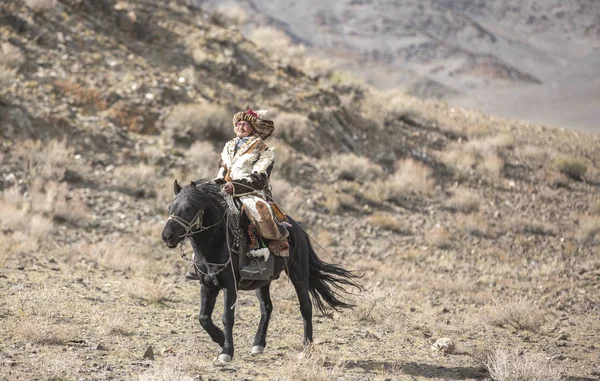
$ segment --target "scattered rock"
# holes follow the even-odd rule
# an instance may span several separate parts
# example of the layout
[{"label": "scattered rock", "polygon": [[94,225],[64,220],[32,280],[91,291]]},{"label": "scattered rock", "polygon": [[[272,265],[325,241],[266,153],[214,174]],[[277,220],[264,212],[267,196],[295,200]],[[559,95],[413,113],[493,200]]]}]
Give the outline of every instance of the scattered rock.
[{"label": "scattered rock", "polygon": [[143,358],[146,359],[153,360],[155,359],[153,350],[152,346],[148,346],[146,350],[143,355]]},{"label": "scattered rock", "polygon": [[108,350],[106,346],[102,343],[98,343],[96,347],[95,348],[96,350],[101,351],[106,351]]},{"label": "scattered rock", "polygon": [[450,354],[454,352],[455,348],[455,344],[452,339],[446,338],[439,338],[435,343],[431,345],[431,349],[438,352],[445,354]]}]

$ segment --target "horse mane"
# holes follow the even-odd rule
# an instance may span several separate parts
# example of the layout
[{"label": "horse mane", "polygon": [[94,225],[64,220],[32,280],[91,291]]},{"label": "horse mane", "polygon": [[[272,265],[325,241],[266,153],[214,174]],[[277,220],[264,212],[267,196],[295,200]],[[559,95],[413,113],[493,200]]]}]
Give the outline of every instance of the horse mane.
[{"label": "horse mane", "polygon": [[198,209],[202,208],[205,212],[205,216],[209,215],[213,218],[216,219],[221,217],[224,211],[222,210],[227,206],[220,186],[211,182],[203,182],[195,183],[184,186],[181,190],[179,197],[185,197],[192,207]]}]

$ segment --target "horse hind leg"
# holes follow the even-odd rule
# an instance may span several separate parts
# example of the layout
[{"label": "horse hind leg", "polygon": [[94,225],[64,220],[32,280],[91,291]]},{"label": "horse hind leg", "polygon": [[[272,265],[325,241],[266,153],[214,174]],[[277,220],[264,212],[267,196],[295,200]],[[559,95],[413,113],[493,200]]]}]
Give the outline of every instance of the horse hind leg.
[{"label": "horse hind leg", "polygon": [[312,310],[312,305],[309,293],[308,280],[304,281],[305,280],[291,279],[297,294],[304,326],[304,345],[307,346],[311,344],[313,340]]},{"label": "horse hind leg", "polygon": [[252,355],[264,353],[263,352],[266,345],[266,337],[269,323],[273,307],[270,295],[270,282],[264,286],[256,290],[256,295],[259,301],[260,305],[261,316],[258,328],[254,340],[252,350]]}]

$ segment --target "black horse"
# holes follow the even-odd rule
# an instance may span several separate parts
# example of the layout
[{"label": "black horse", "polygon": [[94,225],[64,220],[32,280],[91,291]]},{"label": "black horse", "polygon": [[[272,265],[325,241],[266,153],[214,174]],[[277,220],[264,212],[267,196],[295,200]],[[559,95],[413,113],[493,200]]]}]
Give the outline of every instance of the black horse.
[{"label": "black horse", "polygon": [[[267,280],[240,280],[240,254],[244,249],[244,241],[237,226],[239,213],[229,206],[224,194],[219,186],[211,182],[193,183],[182,188],[175,180],[174,189],[176,197],[169,208],[170,216],[162,233],[163,240],[169,248],[176,248],[185,238],[189,238],[194,252],[194,266],[201,282],[201,304],[199,319],[201,325],[222,349],[218,360],[224,362],[230,361],[234,353],[232,330],[234,323],[234,309],[238,290],[255,290],[260,304],[261,317],[252,348],[252,354],[262,353],[266,344],[266,334],[272,310],[272,304],[269,290],[271,281],[278,278],[280,273],[285,270],[297,293],[304,325],[304,344],[308,345],[313,339],[311,294],[312,301],[319,310],[326,314],[327,305],[336,310],[354,307],[351,303],[344,301],[339,292],[345,292],[344,286],[350,286],[360,290],[364,289],[356,281],[358,276],[336,265],[323,262],[318,258],[311,245],[307,234],[297,222],[290,218],[290,257],[275,257],[275,270],[273,279]],[[220,289],[224,290],[223,330],[214,325],[211,317]]]}]

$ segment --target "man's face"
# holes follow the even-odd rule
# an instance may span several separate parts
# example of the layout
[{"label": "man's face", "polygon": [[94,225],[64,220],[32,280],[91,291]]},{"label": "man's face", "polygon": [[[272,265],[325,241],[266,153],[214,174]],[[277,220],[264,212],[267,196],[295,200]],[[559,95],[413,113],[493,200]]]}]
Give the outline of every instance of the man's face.
[{"label": "man's face", "polygon": [[236,136],[240,138],[249,136],[249,135],[253,133],[254,129],[249,122],[245,121],[238,121],[235,125],[235,130]]}]

